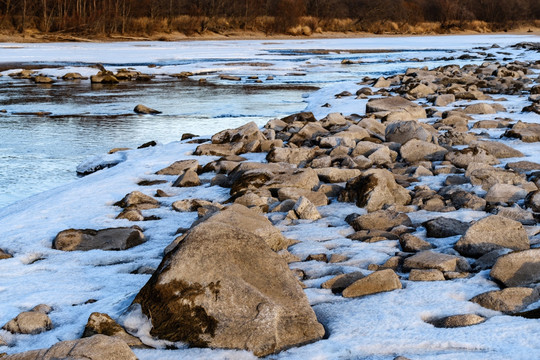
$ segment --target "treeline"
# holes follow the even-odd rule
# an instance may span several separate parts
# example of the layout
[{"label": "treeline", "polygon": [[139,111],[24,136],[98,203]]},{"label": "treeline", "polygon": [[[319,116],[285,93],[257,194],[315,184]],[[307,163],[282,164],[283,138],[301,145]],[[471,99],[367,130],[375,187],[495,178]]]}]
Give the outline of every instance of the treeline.
[{"label": "treeline", "polygon": [[314,31],[335,31],[402,32],[406,29],[414,29],[422,24],[433,24],[431,30],[440,32],[453,27],[482,26],[489,30],[499,30],[525,23],[532,24],[540,19],[540,0],[0,0],[0,29],[11,31],[35,30],[46,33],[53,32],[65,32],[79,34],[149,34],[162,32],[201,33],[208,31],[219,33],[238,30],[251,31],[262,31],[266,33],[303,33],[307,35]]}]

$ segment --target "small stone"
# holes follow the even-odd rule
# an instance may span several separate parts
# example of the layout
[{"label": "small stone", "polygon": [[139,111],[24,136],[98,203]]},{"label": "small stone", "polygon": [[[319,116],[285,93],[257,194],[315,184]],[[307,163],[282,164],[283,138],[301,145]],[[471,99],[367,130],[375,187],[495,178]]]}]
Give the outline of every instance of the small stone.
[{"label": "small stone", "polygon": [[97,231],[89,229],[70,229],[62,231],[57,235],[53,241],[53,248],[58,250],[67,251],[86,251],[94,249],[109,250],[124,250],[141,244],[146,241],[144,234],[138,227],[132,227],[130,228],[110,228]]},{"label": "small stone", "polygon": [[402,288],[402,285],[396,273],[390,269],[384,269],[386,270],[377,271],[363,278],[356,281],[345,289],[343,292],[343,296],[349,298],[354,297],[358,297],[377,293],[390,291]]},{"label": "small stone", "polygon": [[467,314],[463,315],[455,315],[447,317],[440,319],[430,321],[430,323],[436,327],[441,328],[453,328],[470,326],[482,323],[487,319],[483,317],[475,314]]},{"label": "small stone", "polygon": [[332,279],[328,280],[320,286],[324,289],[331,289],[332,293],[340,293],[355,282],[360,279],[364,278],[366,276],[361,272],[351,272],[353,273],[342,274],[332,278]]},{"label": "small stone", "polygon": [[437,269],[443,272],[452,271],[470,271],[470,266],[467,261],[463,258],[453,255],[438,253],[430,250],[426,250],[418,253],[410,257],[406,258],[403,265],[405,269]]},{"label": "small stone", "polygon": [[109,336],[120,339],[126,342],[129,347],[142,347],[145,345],[137,338],[129,334],[108,315],[103,313],[94,312],[90,316],[84,330],[82,338],[87,338],[99,334]]},{"label": "small stone", "polygon": [[145,210],[150,209],[159,208],[159,201],[153,198],[138,191],[133,191],[125,196],[122,200],[121,200],[113,205],[119,207],[131,210]]},{"label": "small stone", "polygon": [[126,209],[120,213],[116,218],[117,219],[125,219],[129,221],[144,221],[144,217],[142,214],[140,210],[134,209],[128,210],[130,209]]},{"label": "small stone", "polygon": [[328,259],[326,254],[322,253],[322,254],[309,254],[305,261],[313,261],[328,262]]},{"label": "small stone", "polygon": [[13,256],[1,249],[0,250],[0,260],[5,259],[12,258]]}]

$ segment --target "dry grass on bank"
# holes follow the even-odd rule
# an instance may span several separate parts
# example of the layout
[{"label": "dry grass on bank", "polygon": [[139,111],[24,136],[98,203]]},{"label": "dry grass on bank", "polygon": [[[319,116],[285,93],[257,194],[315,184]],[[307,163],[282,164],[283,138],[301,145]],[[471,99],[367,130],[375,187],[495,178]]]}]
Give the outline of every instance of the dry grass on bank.
[{"label": "dry grass on bank", "polygon": [[155,19],[144,17],[123,21],[119,19],[113,20],[108,27],[98,26],[83,26],[71,31],[41,31],[35,20],[27,22],[32,25],[22,33],[13,28],[4,26],[0,33],[0,41],[30,42],[49,41],[81,41],[85,39],[100,40],[160,40],[167,41],[171,40],[217,38],[230,38],[305,37],[337,37],[341,36],[348,37],[378,35],[432,35],[447,34],[509,32],[516,33],[540,33],[540,20],[507,24],[496,24],[479,21],[457,21],[444,23],[430,22],[414,23],[400,23],[389,21],[365,22],[353,19],[323,19],[312,17],[302,17],[293,21],[272,17],[259,17],[248,19],[239,18],[179,16],[172,19]]}]

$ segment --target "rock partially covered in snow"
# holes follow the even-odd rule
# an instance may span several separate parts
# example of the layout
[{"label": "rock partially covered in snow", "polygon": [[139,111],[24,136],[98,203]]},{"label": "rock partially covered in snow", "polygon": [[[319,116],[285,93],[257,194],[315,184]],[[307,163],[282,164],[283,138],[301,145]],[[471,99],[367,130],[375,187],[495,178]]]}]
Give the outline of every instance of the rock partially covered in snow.
[{"label": "rock partially covered in snow", "polygon": [[134,303],[140,304],[142,310],[152,321],[151,335],[170,341],[183,341],[195,346],[250,350],[257,356],[265,356],[294,346],[319,340],[324,334],[324,329],[318,322],[299,283],[282,258],[270,249],[263,238],[239,226],[221,221],[224,211],[191,229],[174,251],[166,255],[158,269],[136,297]]},{"label": "rock partially covered in snow", "polygon": [[127,158],[124,152],[120,151],[112,154],[97,155],[88,158],[78,165],[76,169],[77,175],[82,176],[88,175],[103,169],[109,168],[117,165],[120,163],[124,162]]},{"label": "rock partially covered in snow", "polygon": [[144,234],[140,228],[135,226],[128,228],[112,228],[100,230],[84,229],[70,229],[62,231],[57,235],[53,241],[53,248],[64,251],[85,251],[94,249],[109,250],[124,250],[141,244],[146,241]]}]

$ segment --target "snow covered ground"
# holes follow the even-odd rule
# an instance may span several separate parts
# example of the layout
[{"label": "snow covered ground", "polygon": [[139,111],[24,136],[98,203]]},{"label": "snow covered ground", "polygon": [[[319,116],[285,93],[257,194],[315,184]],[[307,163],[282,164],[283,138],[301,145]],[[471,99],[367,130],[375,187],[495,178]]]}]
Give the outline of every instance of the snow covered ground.
[{"label": "snow covered ground", "polygon": [[[141,180],[165,179],[173,181],[176,177],[156,176],[155,172],[178,160],[191,158],[196,145],[179,142],[172,142],[154,147],[123,152],[120,164],[0,209],[0,248],[14,255],[12,259],[0,260],[0,325],[38,304],[46,303],[55,309],[50,315],[55,329],[36,335],[16,335],[0,330],[0,335],[10,346],[0,348],[0,352],[14,353],[52,346],[55,342],[79,338],[91,312],[105,312],[128,327],[138,326],[147,331],[139,319],[122,316],[150,275],[132,273],[142,266],[157,267],[164,249],[172,240],[178,227],[188,227],[197,217],[196,213],[179,213],[171,209],[172,202],[186,197],[222,201],[229,197],[229,190],[207,184],[194,188],[173,188],[170,184],[141,187],[136,184]],[[502,315],[467,301],[475,295],[498,288],[483,270],[472,278],[428,283],[403,280],[404,289],[349,300],[319,287],[335,274],[366,269],[369,264],[382,264],[400,249],[397,241],[366,243],[346,239],[353,229],[343,219],[350,213],[363,211],[352,204],[334,202],[319,209],[324,218],[314,222],[301,221],[295,225],[279,227],[286,237],[301,240],[289,250],[301,258],[313,253],[346,254],[350,259],[337,265],[313,261],[294,263],[290,267],[303,269],[309,276],[306,293],[320,321],[328,330],[329,338],[268,357],[274,359],[392,359],[399,354],[414,359],[540,359],[540,321]],[[293,42],[215,42],[174,44],[166,43],[133,43],[111,44],[108,52],[97,55],[94,46],[106,47],[101,44],[27,44],[16,46],[0,43],[0,57],[9,61],[66,61],[117,63],[168,62],[174,63],[176,72],[196,55],[214,60],[271,61],[274,52],[287,47],[297,49],[458,49],[456,56],[477,46],[508,45],[523,41],[540,41],[539,37],[489,36],[470,37],[394,38],[331,40],[304,40]],[[114,219],[121,209],[112,205],[134,189],[152,196],[158,187],[175,196],[161,199],[162,208],[145,211],[145,215],[158,215],[162,220],[139,223],[148,238],[146,243],[124,251],[63,252],[51,249],[52,240],[59,231],[69,228],[102,228],[134,225],[126,220]],[[352,97],[337,99],[333,95],[344,90],[357,91],[356,76],[345,75],[335,82],[313,69],[314,81],[328,81],[328,86],[307,97],[307,109],[320,118],[331,112],[364,114],[365,102]],[[252,353],[229,350],[192,349],[183,347],[177,350],[134,350],[139,359],[254,359]],[[475,313],[489,318],[486,322],[470,327],[451,329],[436,328],[423,320],[462,313]],[[519,113],[526,100],[506,95],[507,101],[501,102],[509,111],[496,115],[540,124],[540,115]],[[540,158],[540,143],[525,144],[518,141],[507,141],[524,153],[527,160],[539,162]],[[499,56],[522,60],[539,59],[538,54],[505,47]],[[483,217],[486,213],[462,210],[444,215],[468,222]],[[403,63],[383,65],[379,63],[368,70],[371,76],[404,68]],[[441,214],[421,211],[409,215],[417,224]],[[433,188],[441,185],[444,180],[444,176],[425,180]],[[250,160],[263,161],[265,154],[247,154]],[[202,165],[215,157],[196,157]],[[280,72],[294,64],[280,63]],[[245,75],[248,67],[238,67],[237,72]],[[186,51],[178,55],[177,46],[186,46]],[[421,226],[415,235],[426,238]],[[332,108],[321,108],[328,101]],[[491,135],[497,135],[499,130],[490,130]],[[185,69],[194,70],[191,62]],[[336,53],[336,58],[349,56]]]}]

